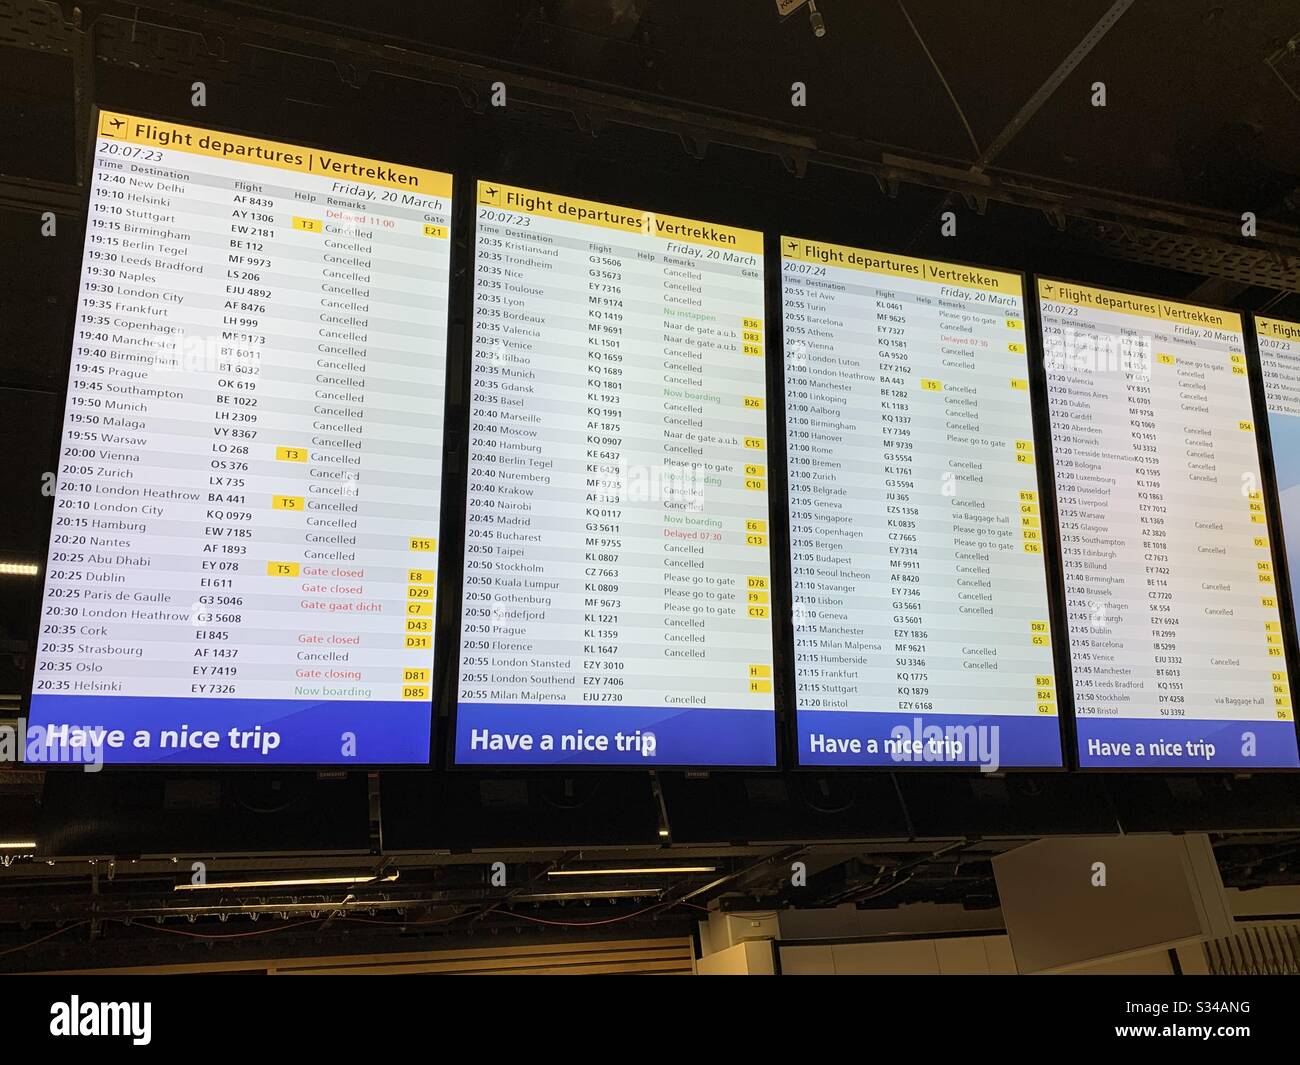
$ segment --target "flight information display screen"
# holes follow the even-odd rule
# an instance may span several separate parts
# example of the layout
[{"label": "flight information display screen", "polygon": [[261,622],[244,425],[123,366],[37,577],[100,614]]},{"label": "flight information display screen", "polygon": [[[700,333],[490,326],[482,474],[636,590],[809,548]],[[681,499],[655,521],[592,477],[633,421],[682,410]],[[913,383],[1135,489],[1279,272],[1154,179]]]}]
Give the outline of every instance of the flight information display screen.
[{"label": "flight information display screen", "polygon": [[1297,603],[1297,582],[1300,578],[1300,323],[1255,316],[1254,323],[1266,396],[1273,462],[1277,485],[1284,544],[1290,577],[1293,604]]},{"label": "flight information display screen", "polygon": [[30,718],[51,760],[184,764],[410,764],[429,762],[434,595],[441,489],[452,180],[447,174],[103,111],[99,122]]},{"label": "flight information display screen", "polygon": [[782,287],[799,762],[809,765],[927,765],[1060,767],[1062,761],[1028,371],[1022,278],[1018,275],[783,236]]},{"label": "flight information display screen", "polygon": [[1261,768],[1297,766],[1297,750],[1240,315],[1236,313],[1040,278],[1038,288],[1047,378],[1080,766],[1100,768]]},{"label": "flight information display screen", "polygon": [[480,181],[478,189],[465,556],[455,760],[463,764],[511,764],[772,766],[775,761],[765,374],[763,259],[760,233]]}]

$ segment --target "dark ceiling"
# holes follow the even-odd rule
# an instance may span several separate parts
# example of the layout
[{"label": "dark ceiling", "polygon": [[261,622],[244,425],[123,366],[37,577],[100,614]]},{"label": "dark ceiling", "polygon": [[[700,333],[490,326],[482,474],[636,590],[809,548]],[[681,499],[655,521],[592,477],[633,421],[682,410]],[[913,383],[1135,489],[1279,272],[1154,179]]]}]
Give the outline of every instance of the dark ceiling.
[{"label": "dark ceiling", "polygon": [[[209,6],[284,16],[340,32],[371,34],[413,47],[476,55],[484,61],[620,89],[799,129],[847,136],[963,167],[974,162],[1113,6],[1110,0],[991,0],[975,6],[946,0],[820,0],[828,33],[814,37],[805,9],[781,20],[773,0],[484,0],[457,2],[272,0],[261,4],[214,4]],[[991,168],[1141,195],[1300,221],[1300,54],[1287,44],[1300,38],[1300,8],[1291,0],[1136,0],[996,158]],[[792,108],[790,85],[797,80],[807,85],[807,107]],[[1091,102],[1094,82],[1105,83],[1107,105],[1095,108]]]}]

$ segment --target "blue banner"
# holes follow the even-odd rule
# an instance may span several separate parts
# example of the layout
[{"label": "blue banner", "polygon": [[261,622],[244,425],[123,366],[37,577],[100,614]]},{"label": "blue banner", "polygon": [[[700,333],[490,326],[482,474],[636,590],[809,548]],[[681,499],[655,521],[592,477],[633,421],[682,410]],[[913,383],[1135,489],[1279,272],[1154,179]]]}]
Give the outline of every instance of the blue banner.
[{"label": "blue banner", "polygon": [[1173,719],[1078,718],[1076,722],[1080,767],[1138,769],[1147,768],[1226,769],[1295,768],[1299,766],[1295,726],[1290,721],[1240,721]]},{"label": "blue banner", "polygon": [[970,766],[994,771],[1002,767],[1054,768],[1063,765],[1058,720],[1056,716],[971,715],[899,712],[802,710],[798,712],[798,762],[805,766]]},{"label": "blue banner", "polygon": [[[353,700],[328,701],[220,698],[97,696],[34,694],[31,701],[26,752],[28,761],[79,762],[71,730],[85,730],[99,739],[104,764],[249,765],[425,765],[429,763],[431,716],[430,702],[422,700],[371,701]],[[68,735],[49,731],[64,725]],[[114,733],[121,734],[121,744],[114,743]]]},{"label": "blue banner", "polygon": [[514,765],[637,766],[649,769],[661,766],[771,767],[776,765],[775,714],[767,710],[706,708],[664,708],[597,705],[460,703],[457,712],[455,760],[458,765]]}]

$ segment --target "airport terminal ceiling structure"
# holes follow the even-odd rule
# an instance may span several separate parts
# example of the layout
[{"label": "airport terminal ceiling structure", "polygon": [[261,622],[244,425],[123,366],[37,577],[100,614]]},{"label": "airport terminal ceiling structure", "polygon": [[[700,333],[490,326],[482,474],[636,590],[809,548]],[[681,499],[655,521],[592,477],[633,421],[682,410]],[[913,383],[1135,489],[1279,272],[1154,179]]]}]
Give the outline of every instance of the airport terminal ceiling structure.
[{"label": "airport terminal ceiling structure", "polygon": [[[11,0],[0,8],[0,80],[9,103],[0,135],[0,223],[11,246],[0,303],[15,325],[0,353],[0,383],[15,459],[0,481],[13,498],[49,462],[75,309],[76,257],[43,241],[29,219],[47,209],[70,221],[83,212],[96,107],[114,108],[467,174],[504,175],[540,189],[618,190],[617,203],[665,205],[681,214],[777,232],[786,213],[849,244],[1088,282],[1300,320],[1300,24],[1289,4],[1091,2],[1049,12],[1041,4],[998,2],[962,19],[921,0],[874,4],[822,1],[827,33],[817,38],[800,10],[782,20],[764,0],[582,2],[412,4],[58,3]],[[601,774],[294,774],[282,779],[189,773],[105,782],[91,810],[82,779],[0,769],[0,809],[40,838],[51,865],[10,864],[0,877],[0,916],[20,944],[57,920],[115,929],[102,963],[140,956],[144,933],[121,933],[134,918],[304,917],[307,924],[331,896],[270,888],[175,903],[176,856],[207,855],[225,880],[292,881],[295,868],[359,878],[351,912],[377,922],[303,931],[301,950],[342,949],[348,934],[409,944],[491,928],[541,928],[557,934],[606,910],[647,935],[686,931],[701,905],[731,893],[747,905],[787,905],[790,862],[808,861],[815,889],[798,904],[890,906],[909,901],[995,903],[988,859],[1017,840],[1058,832],[1212,830],[1229,887],[1286,882],[1300,805],[1283,778],[843,775]],[[4,549],[31,553],[44,518],[19,516]],[[690,871],[581,875],[602,863],[653,867],[662,861]],[[7,586],[0,601],[8,618],[32,613],[31,598]],[[28,652],[20,632],[4,633],[12,662]],[[492,884],[491,861],[509,866],[508,889]],[[207,107],[190,108],[193,83],[205,83]],[[956,236],[940,235],[943,211],[956,213]],[[806,106],[791,106],[796,82],[805,86]],[[1097,81],[1105,83],[1105,108],[1092,105]],[[494,84],[505,85],[507,106],[493,105]],[[42,965],[58,965],[57,938]]]}]

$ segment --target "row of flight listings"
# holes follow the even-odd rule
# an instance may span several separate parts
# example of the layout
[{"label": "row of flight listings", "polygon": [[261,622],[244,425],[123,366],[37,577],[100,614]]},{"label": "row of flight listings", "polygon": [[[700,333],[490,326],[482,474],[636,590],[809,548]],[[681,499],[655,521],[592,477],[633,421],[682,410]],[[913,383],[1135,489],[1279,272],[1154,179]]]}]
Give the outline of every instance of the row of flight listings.
[{"label": "row of flight listings", "polygon": [[[1274,526],[1300,537],[1300,325],[1255,318],[1282,520],[1268,514],[1241,314],[1055,280],[1036,281],[1053,461],[1037,461],[1022,275],[782,236],[780,256],[794,647],[795,765],[1063,767],[1134,769],[1298,769]],[[196,766],[430,764],[452,197],[450,174],[101,111],[25,751],[30,761]],[[476,766],[768,767],[778,764],[773,629],[763,235],[754,231],[481,181],[476,188],[472,366],[461,622],[451,761]],[[1065,631],[1055,631],[1044,542],[1059,538]],[[1056,662],[1069,660],[1074,728],[1063,729]],[[1043,523],[1047,477],[1054,483],[1058,528]]]}]

